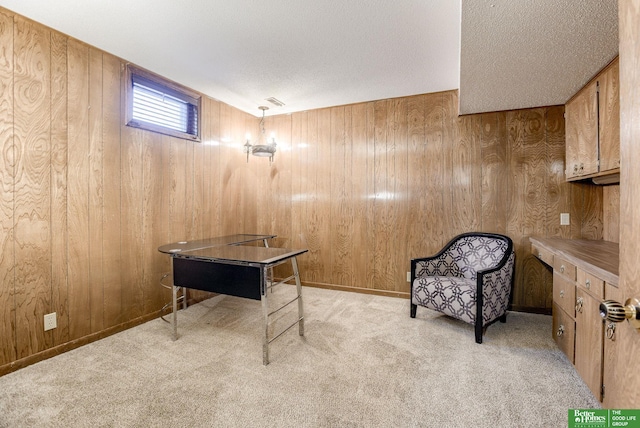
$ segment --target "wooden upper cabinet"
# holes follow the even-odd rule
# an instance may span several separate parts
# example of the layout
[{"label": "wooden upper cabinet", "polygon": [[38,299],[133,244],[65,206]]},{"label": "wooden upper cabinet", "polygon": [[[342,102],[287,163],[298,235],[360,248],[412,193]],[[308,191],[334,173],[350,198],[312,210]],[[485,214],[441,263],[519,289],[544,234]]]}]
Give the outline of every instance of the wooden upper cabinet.
[{"label": "wooden upper cabinet", "polygon": [[619,61],[617,59],[604,70],[599,78],[599,117],[600,169],[601,172],[615,169],[620,167],[620,118],[619,87]]},{"label": "wooden upper cabinet", "polygon": [[574,96],[565,106],[566,164],[566,180],[573,180],[600,175],[605,175],[609,172],[616,172],[620,165],[620,154],[619,83],[619,62],[617,57],[589,83]]},{"label": "wooden upper cabinet", "polygon": [[566,137],[566,178],[570,179],[598,172],[598,94],[597,81],[594,80],[580,91],[577,95],[568,102],[565,107]]}]

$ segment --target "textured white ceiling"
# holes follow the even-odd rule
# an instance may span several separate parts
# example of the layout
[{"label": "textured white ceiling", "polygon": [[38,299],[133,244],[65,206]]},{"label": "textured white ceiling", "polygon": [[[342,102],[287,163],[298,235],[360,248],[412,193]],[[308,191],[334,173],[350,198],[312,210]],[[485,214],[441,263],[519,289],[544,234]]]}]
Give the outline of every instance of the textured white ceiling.
[{"label": "textured white ceiling", "polygon": [[[271,96],[285,102],[285,107],[272,107],[267,114],[280,114],[316,108],[460,88],[461,113],[511,109],[563,103],[617,52],[617,20],[611,19],[617,0],[271,0],[0,0],[0,5],[11,10],[257,116],[262,113],[256,108]],[[462,49],[461,44],[461,9],[462,13]]]},{"label": "textured white ceiling", "polygon": [[260,116],[257,106],[266,104],[265,98],[274,97],[287,104],[279,108],[272,107],[268,114],[274,114],[458,88],[460,4],[456,0],[362,0],[356,1],[318,0],[280,0],[276,1],[232,0],[0,0],[0,5],[245,111]]},{"label": "textured white ceiling", "polygon": [[462,0],[460,92],[460,113],[463,114],[563,104],[618,53],[618,29],[617,0]]}]

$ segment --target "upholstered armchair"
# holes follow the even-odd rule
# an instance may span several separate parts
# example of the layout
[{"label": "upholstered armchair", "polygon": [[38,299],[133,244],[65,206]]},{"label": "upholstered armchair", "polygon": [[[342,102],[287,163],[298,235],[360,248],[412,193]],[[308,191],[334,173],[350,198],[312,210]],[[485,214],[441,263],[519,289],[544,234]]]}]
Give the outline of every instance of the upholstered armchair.
[{"label": "upholstered armchair", "polygon": [[475,326],[475,338],[477,343],[482,343],[483,333],[487,326],[497,320],[505,323],[512,292],[515,264],[515,256],[512,239],[504,235],[476,232],[460,234],[452,239],[439,253],[432,257],[412,259],[411,264],[411,317],[415,318],[418,305],[437,311]]}]

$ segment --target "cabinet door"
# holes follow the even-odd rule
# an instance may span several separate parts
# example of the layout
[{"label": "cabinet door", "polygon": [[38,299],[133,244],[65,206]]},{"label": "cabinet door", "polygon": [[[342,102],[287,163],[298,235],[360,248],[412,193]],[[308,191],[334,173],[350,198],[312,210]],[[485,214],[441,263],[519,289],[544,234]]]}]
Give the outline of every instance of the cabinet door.
[{"label": "cabinet door", "polygon": [[600,171],[606,171],[618,168],[620,167],[620,115],[619,92],[619,61],[616,59],[611,65],[604,70],[599,78],[599,100],[600,134],[599,138],[600,150]]},{"label": "cabinet door", "polygon": [[599,301],[579,287],[576,290],[575,344],[575,365],[576,369],[596,398],[601,399],[602,371],[603,333],[603,321],[599,314]]},{"label": "cabinet door", "polygon": [[[622,325],[606,321],[605,324],[604,350],[603,367],[603,407],[608,408],[612,408],[615,403],[611,403],[609,398],[612,394],[607,394],[607,385],[611,385],[614,380],[613,374],[615,357],[617,352],[620,352],[619,347],[618,335],[615,329],[623,327]],[[605,285],[605,295],[606,299],[613,300],[620,302],[624,302],[624,295],[619,288],[607,283]]]},{"label": "cabinet door", "polygon": [[598,114],[597,81],[594,81],[585,87],[572,99],[565,105],[566,169],[566,178],[569,179],[598,172]]}]

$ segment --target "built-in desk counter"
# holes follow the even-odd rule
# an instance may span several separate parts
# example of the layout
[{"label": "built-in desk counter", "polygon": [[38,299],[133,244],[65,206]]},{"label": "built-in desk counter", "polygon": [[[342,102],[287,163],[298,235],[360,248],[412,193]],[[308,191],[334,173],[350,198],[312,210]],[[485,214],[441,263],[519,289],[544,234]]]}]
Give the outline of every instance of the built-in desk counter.
[{"label": "built-in desk counter", "polygon": [[[580,240],[553,238],[548,238],[530,237],[533,254],[544,262],[552,267],[554,266],[554,258],[559,257],[573,264],[578,268],[599,278],[612,285],[617,286],[619,281],[619,244],[612,242],[600,240]],[[548,256],[552,256],[550,261]]]},{"label": "built-in desk counter", "polygon": [[599,314],[599,303],[605,299],[621,300],[617,286],[619,282],[619,244],[606,241],[530,237],[531,251],[538,258],[553,269],[553,317],[552,328],[554,340],[566,355],[595,396],[600,400],[604,399],[605,386],[611,372],[607,363],[616,352],[615,327],[612,322],[606,325],[606,341],[605,337],[605,326]]}]

